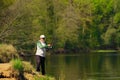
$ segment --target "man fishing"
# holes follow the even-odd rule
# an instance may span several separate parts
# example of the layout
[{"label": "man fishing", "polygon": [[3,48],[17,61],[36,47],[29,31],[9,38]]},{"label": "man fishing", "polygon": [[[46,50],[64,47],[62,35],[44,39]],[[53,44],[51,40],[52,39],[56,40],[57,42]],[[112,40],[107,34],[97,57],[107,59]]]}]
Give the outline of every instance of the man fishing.
[{"label": "man fishing", "polygon": [[[42,71],[42,75],[45,75],[45,60],[46,48],[51,47],[51,44],[46,44],[45,41],[45,35],[40,35],[40,39],[41,40],[37,41],[37,45],[36,56],[36,62],[37,66],[36,67],[36,71],[38,72]],[[41,66],[41,70],[40,68]]]}]

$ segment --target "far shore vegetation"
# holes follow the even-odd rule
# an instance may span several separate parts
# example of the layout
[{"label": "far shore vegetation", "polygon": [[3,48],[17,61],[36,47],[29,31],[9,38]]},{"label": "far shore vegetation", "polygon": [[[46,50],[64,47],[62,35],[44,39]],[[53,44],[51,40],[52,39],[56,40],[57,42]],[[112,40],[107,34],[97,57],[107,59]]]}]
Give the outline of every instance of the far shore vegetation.
[{"label": "far shore vegetation", "polygon": [[19,54],[23,53],[26,54],[34,54],[36,49],[36,43],[39,38],[40,35],[43,34],[47,37],[46,38],[47,43],[51,43],[53,45],[52,49],[48,50],[52,53],[73,52],[88,52],[92,50],[120,50],[120,0],[62,0],[58,1],[54,0],[0,0],[0,44],[4,43],[11,44],[16,48]]}]

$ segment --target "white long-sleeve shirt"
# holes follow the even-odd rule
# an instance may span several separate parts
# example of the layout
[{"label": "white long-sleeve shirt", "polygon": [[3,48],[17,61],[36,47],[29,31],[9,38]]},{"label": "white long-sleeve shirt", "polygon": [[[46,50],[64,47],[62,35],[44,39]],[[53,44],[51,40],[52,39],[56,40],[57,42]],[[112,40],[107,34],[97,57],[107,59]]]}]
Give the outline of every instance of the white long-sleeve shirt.
[{"label": "white long-sleeve shirt", "polygon": [[48,47],[46,44],[46,43],[39,41],[38,40],[37,45],[36,55],[40,56],[45,57],[46,51],[47,46]]}]

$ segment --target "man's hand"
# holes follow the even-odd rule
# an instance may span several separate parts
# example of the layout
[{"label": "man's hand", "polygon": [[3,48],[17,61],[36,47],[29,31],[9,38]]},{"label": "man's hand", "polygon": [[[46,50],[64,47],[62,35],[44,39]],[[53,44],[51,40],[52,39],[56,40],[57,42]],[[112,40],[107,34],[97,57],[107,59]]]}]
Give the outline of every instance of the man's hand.
[{"label": "man's hand", "polygon": [[51,47],[51,44],[46,45],[49,47]]},{"label": "man's hand", "polygon": [[52,48],[52,45],[50,44],[46,45],[50,48]]}]

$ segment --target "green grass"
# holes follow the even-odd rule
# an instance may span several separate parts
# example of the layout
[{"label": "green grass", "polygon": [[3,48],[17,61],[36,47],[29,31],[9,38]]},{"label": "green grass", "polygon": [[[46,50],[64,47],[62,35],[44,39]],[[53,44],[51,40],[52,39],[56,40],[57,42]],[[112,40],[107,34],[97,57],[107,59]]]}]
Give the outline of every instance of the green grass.
[{"label": "green grass", "polygon": [[[20,75],[25,76],[24,73],[24,72],[29,73],[31,73],[32,76],[32,74],[35,70],[32,65],[28,62],[22,61],[18,58],[19,59],[14,59],[11,61],[13,72],[15,72],[14,75],[18,77],[20,77]],[[52,77],[47,75],[44,76],[39,74],[37,75],[33,75],[33,80],[56,80]]]},{"label": "green grass", "polygon": [[117,52],[117,50],[95,50],[92,52]]},{"label": "green grass", "polygon": [[32,73],[36,70],[35,69],[31,63],[26,61],[23,61],[24,72],[31,73]]},{"label": "green grass", "polygon": [[56,80],[50,76],[46,75],[47,76],[40,76],[42,77],[38,76],[36,76],[35,75],[34,80]]},{"label": "green grass", "polygon": [[13,59],[12,62],[11,60],[12,66],[14,70],[19,70],[17,71],[22,72],[24,68],[23,69],[23,64],[21,60],[19,59]]}]

